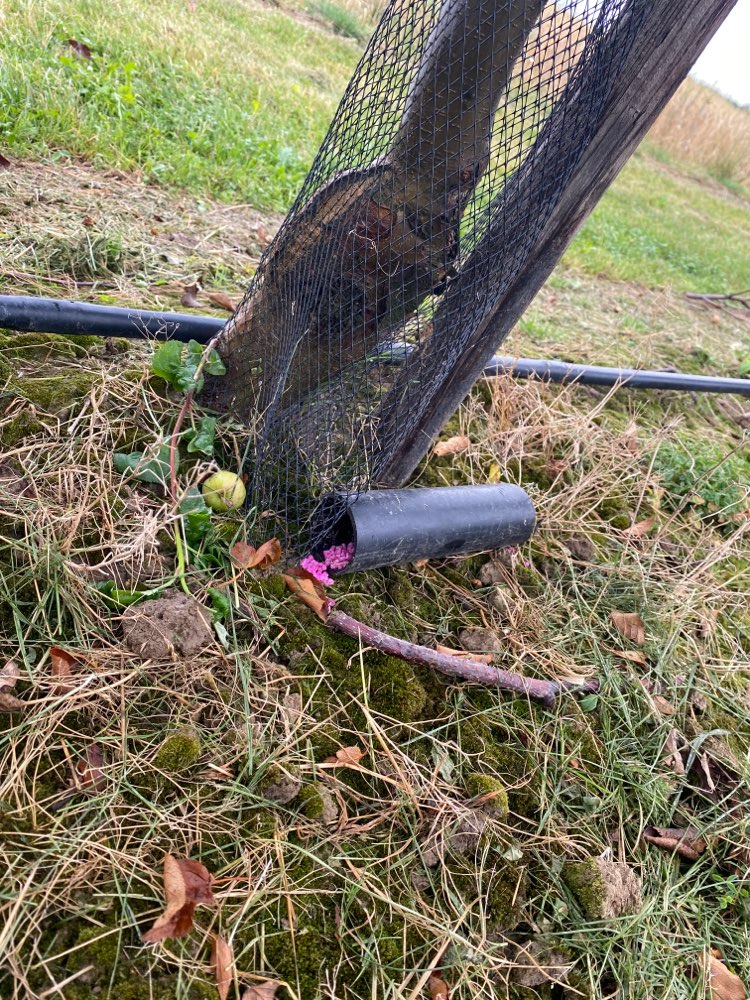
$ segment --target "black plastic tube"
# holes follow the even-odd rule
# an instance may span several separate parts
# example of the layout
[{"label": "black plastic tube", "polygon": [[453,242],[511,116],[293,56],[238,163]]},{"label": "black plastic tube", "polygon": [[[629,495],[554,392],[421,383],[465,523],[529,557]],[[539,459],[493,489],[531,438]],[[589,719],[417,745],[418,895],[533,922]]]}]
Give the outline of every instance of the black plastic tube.
[{"label": "black plastic tube", "polygon": [[501,548],[526,542],[533,532],[537,519],[531,499],[522,488],[510,484],[464,486],[366,491],[349,502],[333,499],[334,504],[344,502],[346,505],[325,545],[354,544],[353,557],[342,573],[354,572],[415,561],[424,558],[437,558]]},{"label": "black plastic tube", "polygon": [[[33,297],[0,295],[0,328],[26,332],[97,335],[140,339],[149,337],[206,343],[225,326],[225,319],[170,312],[148,311]],[[667,372],[573,364],[560,361],[496,356],[483,371],[485,377],[508,373],[521,378],[535,378],[556,383],[576,382],[580,384],[608,387],[620,384],[633,388],[736,394],[750,397],[750,379],[695,375],[679,372]],[[407,350],[392,349],[381,358],[386,362],[400,363]]]},{"label": "black plastic tube", "polygon": [[620,384],[629,388],[675,390],[716,393],[733,393],[750,397],[750,379],[731,378],[714,376],[693,375],[688,373],[603,367],[568,363],[560,361],[496,356],[483,372],[485,376],[508,374],[523,378],[535,378],[556,383],[577,382],[585,385],[600,386],[612,386]]},{"label": "black plastic tube", "polygon": [[157,338],[184,341],[192,339],[205,344],[225,325],[226,320],[186,314],[129,309],[63,300],[21,296],[0,296],[0,328],[26,332],[38,332],[71,335],[91,335],[137,339]]}]

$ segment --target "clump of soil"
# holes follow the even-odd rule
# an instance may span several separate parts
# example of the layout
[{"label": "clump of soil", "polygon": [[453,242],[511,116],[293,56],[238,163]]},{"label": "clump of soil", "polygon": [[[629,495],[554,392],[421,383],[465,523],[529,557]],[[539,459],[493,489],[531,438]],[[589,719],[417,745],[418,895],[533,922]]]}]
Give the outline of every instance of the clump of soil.
[{"label": "clump of soil", "polygon": [[589,919],[609,918],[636,913],[642,909],[641,880],[627,864],[592,857],[580,862],[568,862],[563,869],[563,877]]},{"label": "clump of soil", "polygon": [[212,643],[213,637],[209,614],[203,606],[193,598],[177,591],[167,591],[162,597],[128,608],[124,614],[122,622],[124,642],[128,649],[144,660],[170,659],[176,655],[186,657],[194,655]]}]

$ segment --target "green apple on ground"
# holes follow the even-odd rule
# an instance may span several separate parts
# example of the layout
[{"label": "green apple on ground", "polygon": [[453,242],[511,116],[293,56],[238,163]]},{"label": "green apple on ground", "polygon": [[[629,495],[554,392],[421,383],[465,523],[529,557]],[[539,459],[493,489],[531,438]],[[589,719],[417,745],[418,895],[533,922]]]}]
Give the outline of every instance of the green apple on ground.
[{"label": "green apple on ground", "polygon": [[227,471],[218,471],[207,478],[202,484],[201,491],[206,504],[213,510],[222,513],[241,507],[246,499],[246,489],[244,484],[237,474]]}]

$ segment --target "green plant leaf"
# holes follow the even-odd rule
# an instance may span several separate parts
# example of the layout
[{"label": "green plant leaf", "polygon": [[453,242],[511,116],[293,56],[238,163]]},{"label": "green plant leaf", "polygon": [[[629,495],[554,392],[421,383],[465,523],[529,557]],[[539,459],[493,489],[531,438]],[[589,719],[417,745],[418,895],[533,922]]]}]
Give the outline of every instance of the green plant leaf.
[{"label": "green plant leaf", "polygon": [[209,588],[208,593],[210,597],[214,620],[219,621],[225,618],[230,614],[231,606],[229,598],[221,591],[215,588]]},{"label": "green plant leaf", "polygon": [[[130,472],[140,481],[167,486],[170,476],[170,445],[163,444],[155,451],[124,453],[114,453],[114,465],[117,471],[123,474]],[[179,469],[179,454],[175,451],[175,470]]]},{"label": "green plant leaf", "polygon": [[579,701],[579,707],[582,711],[587,713],[595,711],[598,705],[598,696],[595,694],[588,694]]},{"label": "green plant leaf", "polygon": [[213,455],[214,447],[215,431],[217,422],[217,418],[211,417],[202,417],[196,429],[190,431],[187,449],[188,453],[199,453],[210,457]]},{"label": "green plant leaf", "polygon": [[[174,388],[183,393],[194,391],[199,392],[204,382],[203,377],[195,378],[204,350],[204,346],[191,339],[187,344],[176,341],[168,341],[160,346],[154,354],[151,365],[152,372],[166,381]],[[226,370],[217,352],[211,349],[203,371],[213,375],[224,375]]]},{"label": "green plant leaf", "polygon": [[738,374],[741,376],[750,375],[750,356],[740,364],[738,370]]},{"label": "green plant leaf", "polygon": [[199,489],[192,486],[181,500],[179,509],[182,514],[186,540],[190,546],[197,547],[206,536],[211,526],[211,512],[205,502]]},{"label": "green plant leaf", "polygon": [[127,590],[118,588],[113,580],[99,582],[94,584],[95,589],[101,593],[110,601],[118,607],[127,607],[139,602],[149,595],[148,592],[137,590]]}]

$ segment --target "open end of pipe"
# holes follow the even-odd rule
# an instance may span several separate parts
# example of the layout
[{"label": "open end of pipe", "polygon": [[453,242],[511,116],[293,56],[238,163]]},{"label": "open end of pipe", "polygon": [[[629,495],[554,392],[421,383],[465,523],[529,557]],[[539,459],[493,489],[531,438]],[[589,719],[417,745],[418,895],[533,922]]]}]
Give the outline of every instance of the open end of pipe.
[{"label": "open end of pipe", "polygon": [[[357,545],[357,534],[356,525],[350,510],[350,499],[344,496],[332,496],[324,499],[319,506],[316,520],[326,527],[319,533],[319,539],[313,552],[314,559],[327,564],[329,574],[336,575],[346,571],[346,566],[355,558]],[[331,565],[326,556],[333,551],[339,555],[346,552],[347,561],[345,565]]]}]

